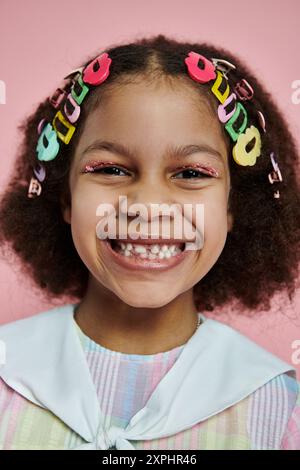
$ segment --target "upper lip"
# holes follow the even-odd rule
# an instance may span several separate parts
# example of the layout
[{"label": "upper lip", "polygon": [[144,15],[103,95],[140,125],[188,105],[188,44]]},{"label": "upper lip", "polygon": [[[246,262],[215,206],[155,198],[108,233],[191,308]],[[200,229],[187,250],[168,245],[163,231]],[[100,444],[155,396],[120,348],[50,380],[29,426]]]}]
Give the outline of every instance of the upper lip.
[{"label": "upper lip", "polygon": [[145,239],[137,238],[139,239],[123,239],[116,238],[111,240],[116,240],[122,243],[143,244],[141,245],[154,244],[167,244],[165,245],[174,244],[180,244],[185,243],[185,240],[169,238],[167,239],[160,238],[154,239],[149,238]]}]

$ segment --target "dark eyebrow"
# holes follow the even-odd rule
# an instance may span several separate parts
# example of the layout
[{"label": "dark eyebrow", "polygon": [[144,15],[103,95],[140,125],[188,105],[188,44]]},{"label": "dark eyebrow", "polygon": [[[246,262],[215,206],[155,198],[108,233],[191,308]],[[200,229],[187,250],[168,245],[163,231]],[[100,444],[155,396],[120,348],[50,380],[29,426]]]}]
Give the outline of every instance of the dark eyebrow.
[{"label": "dark eyebrow", "polygon": [[[165,158],[171,158],[176,160],[199,152],[202,153],[204,152],[210,155],[223,162],[223,158],[220,152],[215,149],[207,144],[202,143],[200,144],[194,144],[174,146],[169,146],[166,151]],[[131,150],[126,145],[116,142],[107,141],[103,140],[96,140],[91,144],[82,152],[81,157],[82,158],[88,153],[95,150],[104,150],[122,155],[130,159],[136,159],[137,152],[135,149]]]}]

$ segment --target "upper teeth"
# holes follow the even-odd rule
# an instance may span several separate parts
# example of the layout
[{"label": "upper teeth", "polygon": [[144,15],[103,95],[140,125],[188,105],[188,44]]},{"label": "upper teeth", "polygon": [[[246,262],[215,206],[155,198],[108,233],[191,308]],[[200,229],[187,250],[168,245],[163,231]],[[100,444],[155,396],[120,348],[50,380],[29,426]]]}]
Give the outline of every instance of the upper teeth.
[{"label": "upper teeth", "polygon": [[160,258],[172,256],[181,251],[178,244],[167,245],[167,244],[162,245],[156,244],[152,244],[146,245],[123,242],[117,242],[117,243],[125,253],[128,257],[132,253],[140,254],[143,258],[143,255],[147,256],[149,254],[153,255],[156,259],[156,254]]},{"label": "upper teeth", "polygon": [[122,249],[126,249],[130,251],[134,249],[137,253],[145,253],[149,248],[152,253],[153,253],[157,254],[160,250],[164,252],[169,251],[167,250],[174,251],[175,251],[176,247],[179,247],[176,244],[170,245],[163,244],[165,245],[154,244],[144,245],[140,244],[126,243],[121,242],[120,244]]}]

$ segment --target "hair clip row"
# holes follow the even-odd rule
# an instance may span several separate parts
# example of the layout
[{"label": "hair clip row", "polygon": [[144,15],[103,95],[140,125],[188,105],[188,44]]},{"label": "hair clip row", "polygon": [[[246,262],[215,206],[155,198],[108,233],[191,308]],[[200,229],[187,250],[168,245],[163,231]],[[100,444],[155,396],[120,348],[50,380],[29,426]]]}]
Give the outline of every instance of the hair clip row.
[{"label": "hair clip row", "polygon": [[[208,58],[191,50],[184,60],[190,77],[195,81],[202,84],[212,82],[210,89],[219,102],[218,111],[218,118],[223,123],[228,134],[235,143],[232,152],[233,157],[236,163],[242,166],[253,166],[261,153],[261,134],[255,125],[248,126],[248,112],[240,101],[250,101],[254,95],[254,90],[246,79],[241,80],[230,90],[227,74],[236,69],[235,65],[224,59]],[[38,161],[51,161],[58,155],[61,142],[65,144],[69,143],[76,129],[76,125],[80,116],[80,106],[92,87],[96,87],[105,81],[109,74],[110,65],[112,61],[106,52],[93,59],[86,67],[80,67],[70,72],[64,79],[69,79],[73,83],[69,94],[64,88],[58,88],[50,98],[50,102],[57,111],[51,124],[45,118],[41,120],[38,126],[39,137],[36,149]],[[41,181],[36,175],[31,179],[28,196],[32,197],[41,193]],[[264,116],[261,111],[257,111],[257,118],[262,131],[266,133],[266,125]],[[270,182],[278,181],[274,175],[278,175],[278,163],[275,170],[274,159],[271,158],[274,170],[269,177]],[[42,166],[44,177],[46,169]],[[63,110],[59,109],[64,101]],[[41,171],[41,166],[35,171]]]}]

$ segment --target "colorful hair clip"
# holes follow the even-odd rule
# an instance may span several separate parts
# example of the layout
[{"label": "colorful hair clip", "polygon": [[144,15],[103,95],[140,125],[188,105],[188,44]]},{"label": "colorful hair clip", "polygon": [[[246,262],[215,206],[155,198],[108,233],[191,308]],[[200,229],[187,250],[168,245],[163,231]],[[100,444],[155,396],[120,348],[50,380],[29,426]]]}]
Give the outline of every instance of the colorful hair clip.
[{"label": "colorful hair clip", "polygon": [[221,71],[226,78],[228,78],[227,75],[229,72],[236,69],[236,66],[228,61],[223,59],[210,58],[216,68]]},{"label": "colorful hair clip", "polygon": [[39,123],[37,129],[38,135],[40,135],[47,122],[45,118],[43,118]]},{"label": "colorful hair clip", "polygon": [[[246,129],[245,133],[241,134],[238,139],[236,144],[233,149],[233,157],[236,162],[240,165],[245,166],[251,166],[255,165],[257,159],[261,154],[261,141],[260,134],[258,130],[255,126],[251,126]],[[254,140],[254,144],[249,152],[246,148],[251,141]]]},{"label": "colorful hair clip", "polygon": [[59,151],[60,146],[58,141],[57,134],[50,123],[47,123],[40,136],[38,140],[37,146],[36,148],[39,160],[44,161],[48,161],[54,159],[57,155]]},{"label": "colorful hair clip", "polygon": [[80,75],[84,68],[83,66],[78,68],[77,68],[73,70],[67,75],[64,78],[64,80],[66,80],[70,78],[74,78],[74,76]]},{"label": "colorful hair clip", "polygon": [[217,75],[214,83],[211,88],[211,90],[217,98],[219,102],[223,104],[228,97],[230,93],[230,88],[228,82],[228,81],[223,74],[218,70],[216,71]]},{"label": "colorful hair clip", "polygon": [[265,134],[266,132],[266,123],[263,113],[261,111],[257,111],[258,119],[260,126],[262,129]]},{"label": "colorful hair clip", "polygon": [[36,164],[33,170],[35,177],[32,177],[30,181],[27,195],[29,198],[33,198],[38,196],[41,194],[42,190],[41,182],[43,182],[45,178],[46,174],[46,172],[44,166],[40,164]]},{"label": "colorful hair clip", "polygon": [[60,88],[57,88],[55,92],[53,94],[49,99],[50,102],[55,109],[57,109],[63,100],[66,96],[67,92],[64,90]]},{"label": "colorful hair clip", "polygon": [[80,107],[73,98],[71,93],[70,92],[65,103],[64,108],[64,112],[68,120],[72,123],[76,122],[78,119],[80,115]]},{"label": "colorful hair clip", "polygon": [[232,117],[236,110],[236,104],[237,98],[234,92],[224,101],[224,103],[219,105],[218,108],[218,115],[219,119],[223,124],[225,123]]},{"label": "colorful hair clip", "polygon": [[202,84],[207,82],[216,78],[216,74],[214,66],[206,57],[192,51],[188,53],[188,57],[185,58],[185,62],[188,68],[188,72],[191,78],[197,82]]},{"label": "colorful hair clip", "polygon": [[[109,74],[110,65],[112,61],[106,51],[95,58],[85,66],[80,67],[72,71],[63,78],[71,81],[72,85],[69,92],[62,88],[57,88],[49,99],[50,103],[57,110],[65,99],[64,108],[58,110],[50,124],[45,118],[41,119],[37,127],[37,131],[39,136],[36,148],[38,161],[49,161],[54,159],[58,155],[60,147],[60,141],[65,144],[69,143],[76,129],[75,124],[79,120],[81,108],[79,107],[90,90],[90,87],[97,86],[105,81]],[[41,182],[45,179],[46,173],[45,168],[39,164],[34,169],[34,173],[35,177],[32,177],[29,184],[28,197],[33,197],[41,194]]]},{"label": "colorful hair clip", "polygon": [[100,85],[104,81],[105,81],[109,74],[110,65],[112,61],[109,57],[107,53],[104,53],[97,57],[91,62],[90,62],[82,72],[82,79],[85,84],[96,86]]},{"label": "colorful hair clip", "polygon": [[[251,99],[254,93],[248,82],[244,79],[240,81],[234,90],[236,94],[231,91],[226,75],[220,69],[216,70],[217,66],[226,70],[236,68],[230,62],[219,59],[213,59],[209,60],[204,56],[194,52],[190,51],[184,60],[191,78],[197,82],[204,84],[214,80],[214,83],[210,86],[212,92],[220,103],[218,110],[218,114],[219,120],[223,123],[232,140],[236,143],[233,149],[233,158],[239,165],[246,166],[253,166],[260,155],[261,147],[261,138],[258,129],[254,126],[248,127],[248,115],[246,110],[242,104],[236,100],[236,95],[244,100]],[[254,143],[249,151],[249,146],[250,142]]]},{"label": "colorful hair clip", "polygon": [[271,184],[272,184],[275,182],[282,182],[282,175],[277,162],[275,159],[275,153],[273,152],[271,152],[270,157],[272,163],[273,169],[273,171],[268,174],[268,177]]},{"label": "colorful hair clip", "polygon": [[80,75],[78,79],[74,82],[72,87],[71,90],[71,94],[74,99],[79,106],[81,104],[88,93],[90,89],[89,88],[83,81],[82,79],[82,75]]},{"label": "colorful hair clip", "polygon": [[39,164],[38,164],[34,167],[33,171],[36,177],[39,182],[43,182],[45,178],[46,174],[45,167],[43,165]]},{"label": "colorful hair clip", "polygon": [[248,119],[247,112],[243,105],[237,101],[236,105],[236,109],[233,115],[232,116],[225,125],[225,128],[231,137],[233,141],[237,141],[240,135],[242,135],[246,128],[248,123]]},{"label": "colorful hair clip", "polygon": [[40,195],[42,190],[41,184],[40,184],[38,180],[33,177],[32,177],[30,181],[30,182],[27,195],[29,198],[33,198]]},{"label": "colorful hair clip", "polygon": [[[271,152],[270,157],[273,168],[273,171],[267,175],[270,183],[273,184],[273,183],[282,182],[283,178],[277,162],[275,158],[275,153],[273,152]],[[273,197],[277,199],[280,198],[280,194],[279,190],[275,190],[273,194]]]},{"label": "colorful hair clip", "polygon": [[[218,111],[218,119],[223,123],[226,130],[235,144],[232,151],[233,159],[241,166],[253,166],[261,153],[261,138],[259,130],[253,125],[248,126],[248,112],[238,100],[244,101],[251,100],[254,95],[253,89],[246,79],[241,80],[231,89],[226,75],[237,67],[225,59],[208,58],[191,50],[184,60],[190,77],[195,81],[201,84],[208,84],[213,94],[219,102]],[[59,108],[61,104],[65,99],[64,107],[56,113],[51,124],[43,118],[38,125],[38,131],[39,137],[36,149],[39,161],[48,161],[54,159],[58,154],[61,141],[68,145],[76,129],[74,123],[78,122],[81,110],[80,106],[92,87],[98,86],[108,78],[111,61],[107,53],[102,53],[91,61],[84,67],[77,68],[64,77],[64,80],[70,79],[72,85],[69,92],[62,88],[57,88],[49,100],[55,109]],[[41,187],[40,182],[45,179],[45,168],[41,165],[34,170],[35,178],[31,178],[28,194],[31,198],[41,193]],[[283,180],[273,152],[270,156],[274,170],[269,175],[269,180],[272,184]],[[266,133],[265,120],[262,111],[257,111],[260,128]],[[277,191],[274,197],[279,197],[279,191]]]},{"label": "colorful hair clip", "polygon": [[235,85],[234,89],[240,100],[241,99],[242,101],[246,100],[249,100],[253,98],[254,94],[253,88],[252,88],[247,80],[243,79]]},{"label": "colorful hair clip", "polygon": [[60,110],[58,111],[55,116],[52,122],[53,127],[55,130],[59,139],[63,141],[66,144],[68,144],[75,130],[75,126],[70,123],[63,115]]}]

